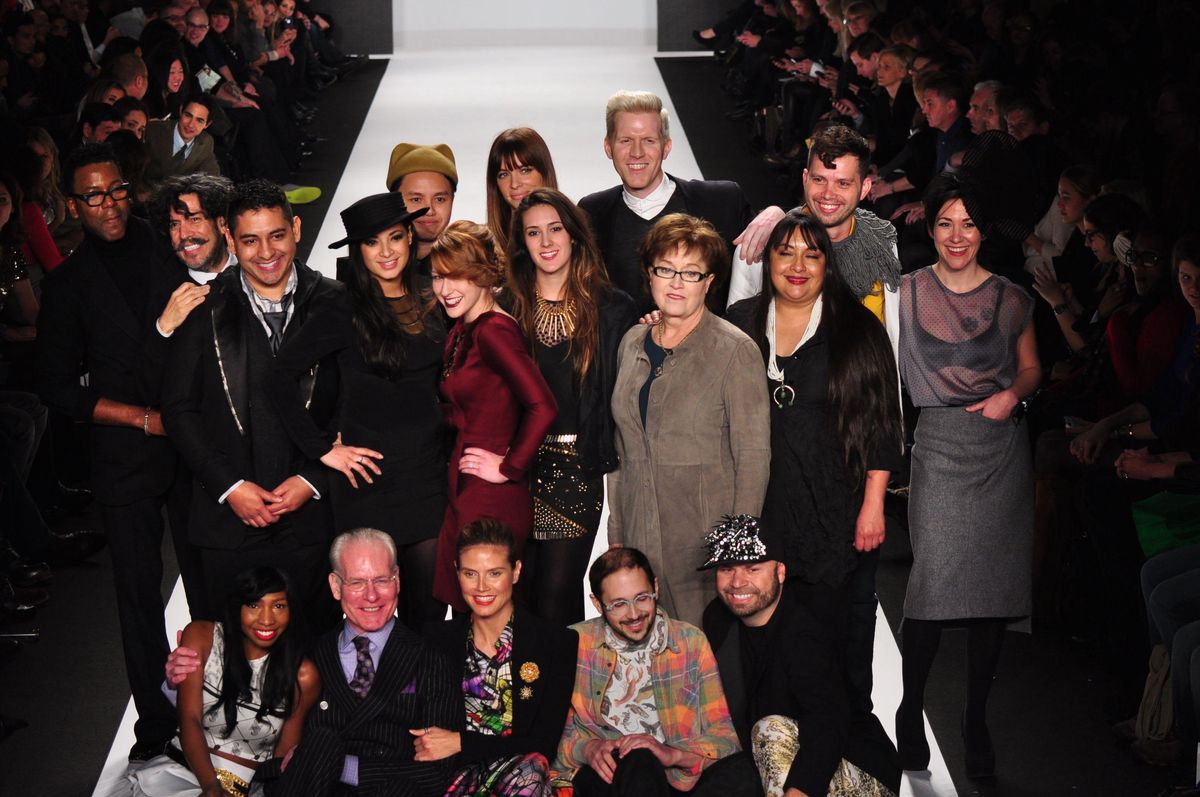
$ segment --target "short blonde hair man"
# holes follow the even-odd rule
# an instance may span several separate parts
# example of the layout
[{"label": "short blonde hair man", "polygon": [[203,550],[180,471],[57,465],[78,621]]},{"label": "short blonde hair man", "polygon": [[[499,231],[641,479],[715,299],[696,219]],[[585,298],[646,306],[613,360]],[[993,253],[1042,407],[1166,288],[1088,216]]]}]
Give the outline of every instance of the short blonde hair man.
[{"label": "short blonde hair man", "polygon": [[622,112],[633,113],[659,113],[661,138],[665,142],[670,140],[670,130],[669,113],[663,106],[661,98],[651,92],[641,91],[619,90],[608,98],[606,109],[606,138],[611,142],[615,136],[617,114]]}]

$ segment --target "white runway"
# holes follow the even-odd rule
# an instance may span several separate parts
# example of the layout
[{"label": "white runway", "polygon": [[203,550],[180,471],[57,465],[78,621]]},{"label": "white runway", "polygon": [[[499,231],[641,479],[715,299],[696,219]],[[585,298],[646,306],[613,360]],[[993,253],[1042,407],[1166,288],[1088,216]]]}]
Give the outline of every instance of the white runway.
[{"label": "white runway", "polygon": [[[460,177],[453,218],[485,221],[484,170],[488,148],[496,133],[505,128],[524,125],[536,128],[548,141],[562,190],[573,199],[616,184],[616,175],[602,150],[605,99],[619,88],[652,90],[662,96],[676,118],[656,67],[653,47],[510,47],[409,51],[393,55],[320,231],[303,231],[318,236],[309,264],[332,276],[336,254],[326,246],[343,235],[339,211],[367,194],[384,191],[389,152],[396,143],[449,144],[455,153]],[[891,734],[901,693],[899,651],[881,610],[876,633],[874,698],[877,715]],[[124,779],[126,753],[133,743],[134,709],[130,701],[92,797],[129,794]],[[906,776],[901,795],[944,797],[957,794],[931,729],[925,722],[932,750],[931,771],[919,777]],[[701,178],[684,129],[672,124],[673,149],[666,163],[667,170],[683,178]],[[167,611],[167,629],[174,647],[174,633],[188,621],[182,586],[177,584]]]}]

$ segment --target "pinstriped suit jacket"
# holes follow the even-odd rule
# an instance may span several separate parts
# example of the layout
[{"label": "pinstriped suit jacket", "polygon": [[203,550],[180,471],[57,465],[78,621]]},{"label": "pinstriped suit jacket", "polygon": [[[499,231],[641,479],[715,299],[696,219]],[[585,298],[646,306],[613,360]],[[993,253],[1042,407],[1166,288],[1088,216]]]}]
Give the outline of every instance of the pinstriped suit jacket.
[{"label": "pinstriped suit jacket", "polygon": [[[461,685],[455,677],[462,667],[451,667],[439,651],[397,621],[381,654],[370,693],[362,700],[350,691],[338,656],[337,641],[341,626],[321,638],[311,656],[321,676],[322,698],[306,718],[303,736],[286,771],[269,793],[286,797],[353,793],[375,797],[434,797],[443,794],[456,765],[457,756],[435,762],[415,763],[411,729],[434,726],[460,731],[463,723]],[[352,793],[339,783],[346,754],[359,756],[359,788]]]}]

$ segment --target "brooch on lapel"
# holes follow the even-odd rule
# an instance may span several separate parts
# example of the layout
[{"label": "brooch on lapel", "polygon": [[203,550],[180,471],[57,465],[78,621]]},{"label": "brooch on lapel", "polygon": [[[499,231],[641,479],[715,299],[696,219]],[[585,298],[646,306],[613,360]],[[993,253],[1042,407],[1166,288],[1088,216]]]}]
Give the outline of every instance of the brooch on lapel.
[{"label": "brooch on lapel", "polygon": [[540,669],[536,663],[530,661],[522,664],[519,669],[519,673],[522,680],[529,683],[536,681],[540,676]]},{"label": "brooch on lapel", "polygon": [[533,695],[533,691],[531,687],[527,686],[522,686],[519,691],[519,695],[520,699],[524,700],[528,700],[532,699]]}]

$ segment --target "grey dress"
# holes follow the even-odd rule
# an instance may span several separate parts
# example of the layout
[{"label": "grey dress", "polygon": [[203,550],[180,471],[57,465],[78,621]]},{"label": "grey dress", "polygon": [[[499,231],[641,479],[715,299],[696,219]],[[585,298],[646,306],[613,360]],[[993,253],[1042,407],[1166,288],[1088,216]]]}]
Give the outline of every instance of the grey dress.
[{"label": "grey dress", "polygon": [[652,369],[643,345],[651,327],[637,325],[620,342],[618,372],[612,402],[620,467],[608,476],[610,514],[608,530],[609,543],[636,547],[647,555],[658,577],[660,602],[670,617],[699,626],[705,606],[716,595],[712,572],[695,570],[706,560],[703,538],[726,515],[760,513],[769,475],[770,427],[766,379],[758,346],[746,335],[731,324],[706,311],[700,325],[664,360],[663,371],[651,384],[644,426],[638,397]]},{"label": "grey dress", "polygon": [[905,600],[904,616],[924,620],[1019,617],[1030,612],[1033,521],[1033,485],[1029,442],[1025,424],[992,420],[964,408],[1012,385],[1017,373],[1017,341],[1031,319],[1033,302],[1022,289],[994,274],[970,292],[957,294],[944,287],[930,267],[903,276],[901,286],[901,373],[914,405],[920,408],[912,455],[909,524],[914,559]]}]

